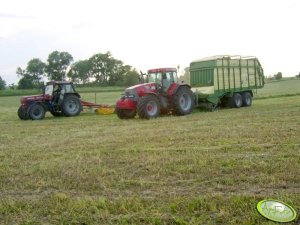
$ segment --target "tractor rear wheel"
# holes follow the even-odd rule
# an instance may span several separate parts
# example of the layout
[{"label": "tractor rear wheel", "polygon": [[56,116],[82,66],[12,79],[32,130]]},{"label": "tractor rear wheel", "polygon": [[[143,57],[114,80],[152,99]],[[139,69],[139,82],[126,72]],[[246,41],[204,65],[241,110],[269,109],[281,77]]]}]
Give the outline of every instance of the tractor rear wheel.
[{"label": "tractor rear wheel", "polygon": [[136,116],[136,112],[135,110],[123,109],[116,108],[116,112],[118,117],[121,119],[131,119],[135,117]]},{"label": "tractor rear wheel", "polygon": [[173,97],[174,113],[176,115],[185,115],[191,113],[194,107],[194,97],[193,92],[186,86],[182,86],[184,87],[180,87],[179,89]]},{"label": "tractor rear wheel", "polygon": [[28,109],[28,115],[30,119],[35,120],[40,120],[44,118],[45,116],[45,111],[44,107],[40,104],[36,103],[34,103],[30,105]]},{"label": "tractor rear wheel", "polygon": [[22,106],[20,106],[18,110],[18,117],[22,120],[27,120],[28,118],[26,111],[25,112]]},{"label": "tractor rear wheel", "polygon": [[155,118],[159,116],[160,112],[160,105],[159,101],[157,97],[153,95],[147,95],[139,99],[137,106],[137,111],[140,118],[147,119]]},{"label": "tractor rear wheel", "polygon": [[77,96],[73,95],[68,95],[66,96],[65,96],[63,101],[62,104],[62,113],[66,116],[75,116],[79,115],[82,109],[82,106],[80,100]]}]

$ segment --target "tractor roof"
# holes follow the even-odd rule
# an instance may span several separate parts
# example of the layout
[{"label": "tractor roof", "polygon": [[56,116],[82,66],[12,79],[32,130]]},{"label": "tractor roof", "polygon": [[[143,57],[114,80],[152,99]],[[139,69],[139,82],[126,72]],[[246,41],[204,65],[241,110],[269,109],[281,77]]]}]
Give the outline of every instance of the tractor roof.
[{"label": "tractor roof", "polygon": [[177,69],[175,68],[155,68],[157,69],[152,69],[148,70],[148,73],[152,73],[165,72],[177,72]]},{"label": "tractor roof", "polygon": [[73,84],[73,82],[67,81],[50,81],[46,83],[48,84],[47,85],[51,84],[55,85],[56,84],[64,85],[65,84]]}]

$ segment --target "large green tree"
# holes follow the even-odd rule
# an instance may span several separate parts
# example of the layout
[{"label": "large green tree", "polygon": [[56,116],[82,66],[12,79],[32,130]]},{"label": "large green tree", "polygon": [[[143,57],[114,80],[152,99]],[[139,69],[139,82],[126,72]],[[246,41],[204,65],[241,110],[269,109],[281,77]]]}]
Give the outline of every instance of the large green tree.
[{"label": "large green tree", "polygon": [[33,85],[32,77],[30,75],[26,74],[24,74],[20,80],[19,79],[18,86],[17,85],[18,89],[31,89],[35,88],[34,83]]},{"label": "large green tree", "polygon": [[45,63],[43,63],[40,59],[36,58],[32,58],[27,64],[27,66],[25,70],[24,70],[20,67],[18,67],[16,72],[19,77],[21,77],[21,79],[19,81],[18,88],[21,89],[25,89],[38,88],[42,86],[41,78],[42,79],[43,78],[45,71]]},{"label": "large green tree", "polygon": [[274,78],[277,80],[281,80],[282,78],[283,77],[281,72],[278,72],[278,73],[274,75]]},{"label": "large green tree", "polygon": [[108,52],[104,54],[100,53],[94,55],[89,59],[91,63],[91,71],[94,77],[96,83],[98,83],[104,85],[114,85],[116,84],[118,80],[122,79],[123,71],[123,62],[112,57],[111,53],[109,52]]},{"label": "large green tree", "polygon": [[89,82],[89,78],[93,77],[92,76],[92,69],[91,71],[92,65],[90,60],[80,60],[71,65],[71,68],[67,74],[67,75],[73,82],[77,83],[81,83],[85,84]]},{"label": "large green tree", "polygon": [[6,85],[6,83],[2,78],[0,75],[0,90],[1,90],[5,89]]},{"label": "large green tree", "polygon": [[124,65],[122,69],[123,69],[122,80],[120,79],[117,84],[119,85],[130,86],[134,85],[139,83],[139,73],[134,69],[132,69],[132,67],[128,65]]},{"label": "large green tree", "polygon": [[124,85],[129,86],[138,83],[138,73],[128,65],[124,65],[122,61],[114,58],[110,52],[95,54],[87,60],[81,60],[71,64],[73,60],[72,55],[67,52],[54,51],[48,55],[47,63],[42,62],[39,58],[34,58],[28,62],[26,69],[18,67],[16,72],[21,79],[19,81],[18,88],[23,89],[27,89],[39,87],[41,84],[41,78],[46,75],[51,80],[65,80],[68,76],[74,83],[81,83],[85,84],[90,82],[90,80],[95,81],[95,83],[102,85]]},{"label": "large green tree", "polygon": [[66,77],[66,73],[67,69],[73,60],[73,59],[72,55],[67,52],[63,52],[55,51],[51,53],[50,53],[47,60],[47,64],[45,70],[49,79],[52,80],[64,80]]},{"label": "large green tree", "polygon": [[38,84],[43,77],[45,72],[45,63],[43,62],[38,58],[34,58],[30,60],[27,65],[26,72],[32,77],[34,82]]}]

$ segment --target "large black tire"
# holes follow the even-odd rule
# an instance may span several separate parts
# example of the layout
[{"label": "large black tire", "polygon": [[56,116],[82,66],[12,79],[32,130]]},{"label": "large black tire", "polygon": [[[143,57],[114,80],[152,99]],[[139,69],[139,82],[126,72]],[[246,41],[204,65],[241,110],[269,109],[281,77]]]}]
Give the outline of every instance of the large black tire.
[{"label": "large black tire", "polygon": [[27,120],[28,118],[27,112],[24,110],[22,106],[21,105],[18,109],[18,117],[22,120]]},{"label": "large black tire", "polygon": [[221,99],[220,106],[223,107],[231,107],[231,98],[226,97],[222,97]]},{"label": "large black tire", "polygon": [[135,117],[136,115],[136,110],[122,109],[116,108],[116,112],[118,117],[121,119],[131,119]]},{"label": "large black tire", "polygon": [[252,96],[249,92],[245,92],[243,93],[242,94],[242,106],[249,107],[252,105]]},{"label": "large black tire", "polygon": [[40,104],[36,103],[34,103],[30,105],[27,112],[29,118],[33,120],[40,120],[44,118],[45,116],[45,111],[44,107]]},{"label": "large black tire", "polygon": [[79,115],[82,109],[81,101],[80,100],[77,96],[73,95],[68,95],[66,96],[65,96],[63,101],[62,104],[62,113],[66,116],[75,116]]},{"label": "large black tire", "polygon": [[231,99],[231,107],[234,108],[240,108],[242,105],[242,97],[240,93],[234,93]]},{"label": "large black tire", "polygon": [[51,114],[56,117],[60,117],[63,116],[63,113],[59,111],[50,111]]},{"label": "large black tire", "polygon": [[160,105],[159,101],[157,97],[153,95],[146,95],[139,99],[137,106],[137,112],[140,118],[147,119],[155,118],[159,116],[160,112]]},{"label": "large black tire", "polygon": [[194,107],[194,95],[192,91],[187,86],[183,86],[181,87],[180,87],[173,97],[173,100],[174,114],[179,116],[184,115],[190,114],[192,111]]}]

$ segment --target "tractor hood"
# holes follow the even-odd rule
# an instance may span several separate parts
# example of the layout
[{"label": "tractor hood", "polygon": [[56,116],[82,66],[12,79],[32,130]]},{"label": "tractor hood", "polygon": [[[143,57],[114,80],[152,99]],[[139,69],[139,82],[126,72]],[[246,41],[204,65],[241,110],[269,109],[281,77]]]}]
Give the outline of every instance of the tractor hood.
[{"label": "tractor hood", "polygon": [[144,84],[140,84],[130,87],[125,90],[125,95],[136,94],[140,97],[146,95],[144,94],[156,92],[157,88],[158,88],[156,83],[146,83]]},{"label": "tractor hood", "polygon": [[43,93],[42,95],[38,95],[26,96],[21,97],[21,104],[26,104],[26,102],[37,101],[43,101],[44,97]]}]

